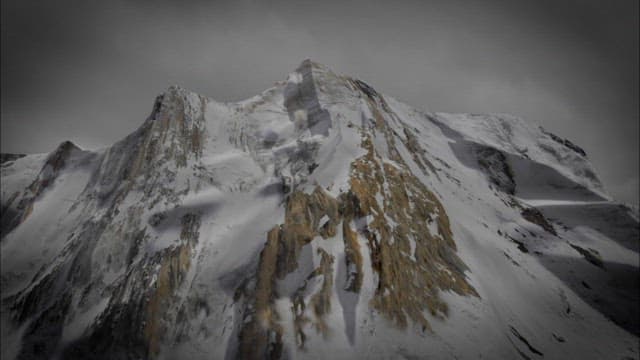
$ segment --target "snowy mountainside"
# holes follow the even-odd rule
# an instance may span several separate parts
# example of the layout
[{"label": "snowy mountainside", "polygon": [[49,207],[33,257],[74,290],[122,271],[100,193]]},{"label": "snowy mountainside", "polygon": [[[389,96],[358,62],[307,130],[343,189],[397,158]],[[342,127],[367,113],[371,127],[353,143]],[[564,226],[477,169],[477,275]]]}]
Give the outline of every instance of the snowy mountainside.
[{"label": "snowy mountainside", "polygon": [[362,81],[338,74],[307,59],[284,81],[254,97],[237,103],[224,103],[172,86],[156,99],[150,115],[136,132],[107,148],[90,152],[66,141],[49,154],[2,157],[1,292],[2,358],[193,359],[456,358],[607,358],[618,359],[639,358],[639,222],[632,210],[609,199],[582,149],[569,141],[511,115],[424,113],[383,94]]}]

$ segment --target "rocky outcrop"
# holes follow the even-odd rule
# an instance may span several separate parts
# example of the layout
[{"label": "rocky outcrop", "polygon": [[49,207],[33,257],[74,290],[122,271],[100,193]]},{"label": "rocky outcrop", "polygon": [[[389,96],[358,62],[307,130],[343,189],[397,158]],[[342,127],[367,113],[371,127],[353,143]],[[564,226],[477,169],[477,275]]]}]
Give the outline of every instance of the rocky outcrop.
[{"label": "rocky outcrop", "polygon": [[[363,230],[369,244],[372,266],[380,276],[372,306],[387,316],[400,327],[407,327],[409,319],[421,325],[426,329],[430,328],[422,310],[427,310],[434,316],[447,314],[447,306],[438,296],[439,290],[451,290],[462,295],[477,295],[476,291],[467,282],[464,274],[465,266],[455,254],[455,247],[446,211],[435,195],[412,173],[396,148],[396,136],[389,126],[390,121],[385,118],[394,116],[382,96],[367,89],[368,104],[374,118],[375,128],[362,130],[362,147],[368,152],[365,156],[356,160],[352,165],[351,188],[358,200],[362,214],[371,218]],[[374,136],[383,136],[386,142],[389,156],[393,163],[385,162],[373,145]],[[382,198],[381,203],[375,196]]]},{"label": "rocky outcrop", "polygon": [[[0,239],[21,223],[27,219],[33,210],[34,203],[51,184],[55,181],[62,169],[66,167],[72,156],[76,155],[82,150],[70,141],[64,141],[52,152],[48,155],[42,168],[35,179],[21,195],[15,194],[4,204],[2,215],[0,233]],[[17,201],[17,205],[13,206],[14,201]]]},{"label": "rocky outcrop", "polygon": [[154,287],[145,305],[146,315],[143,332],[148,348],[147,353],[154,359],[159,353],[164,337],[173,321],[170,317],[170,309],[175,306],[172,302],[176,294],[176,290],[182,285],[189,270],[194,249],[198,241],[199,235],[200,220],[198,215],[189,213],[182,217],[182,226],[180,236],[180,245],[170,248],[160,257],[159,268],[155,277]]},{"label": "rocky outcrop", "polygon": [[[253,288],[245,289],[246,303],[244,315],[245,321],[240,334],[238,357],[244,359],[278,358],[283,349],[280,339],[282,332],[281,326],[276,321],[279,317],[273,306],[273,301],[278,297],[274,284],[298,268],[298,258],[302,247],[307,246],[317,236],[324,238],[335,236],[339,220],[339,204],[319,186],[310,195],[300,191],[292,192],[287,199],[284,224],[274,227],[268,234],[266,243],[260,255],[259,265],[255,275]],[[322,291],[310,300],[317,319],[316,325],[320,331],[327,331],[322,318],[330,304],[328,297],[333,284],[332,258],[319,248],[323,260],[321,266],[308,275],[307,280],[322,275],[325,283]],[[292,296],[293,308],[300,346],[303,346],[305,335],[301,326],[308,321],[303,313],[307,305],[299,293],[305,289],[306,280],[299,288],[298,292]],[[327,220],[323,224],[319,223],[323,218]]]},{"label": "rocky outcrop", "polygon": [[[326,239],[337,235],[336,227],[341,224],[347,273],[343,288],[357,294],[362,286],[364,269],[359,237],[366,239],[371,266],[378,275],[378,283],[370,305],[403,329],[412,321],[430,330],[424,311],[443,318],[448,313],[447,304],[438,297],[438,291],[450,290],[462,295],[477,295],[475,289],[468,283],[464,274],[466,267],[455,253],[456,248],[446,211],[436,196],[412,173],[396,148],[396,140],[400,138],[391,130],[385,117],[394,116],[382,96],[362,82],[351,81],[366,96],[372,114],[374,127],[361,127],[362,147],[367,153],[351,163],[350,188],[335,199],[317,185],[311,195],[295,189],[286,198],[284,223],[270,231],[260,257],[259,266],[254,277],[255,287],[245,292],[246,300],[245,323],[240,334],[238,358],[272,358],[281,352],[282,325],[277,321],[281,316],[276,313],[273,301],[283,295],[276,292],[274,284],[296,270],[301,250],[317,238]],[[327,336],[329,329],[323,318],[331,308],[331,289],[333,285],[333,256],[321,248],[322,239],[317,242],[320,263],[298,286],[291,298],[296,343],[302,349],[309,335],[305,329],[311,323],[321,335]],[[436,171],[425,157],[412,132],[406,128],[405,139],[401,139],[423,171]],[[386,143],[391,162],[384,160],[373,145],[373,137],[381,137]],[[323,278],[320,287],[312,296],[308,296],[308,284],[317,277]],[[351,226],[356,223],[361,224],[355,229]]]},{"label": "rocky outcrop", "polygon": [[[417,139],[416,135],[409,128],[405,126],[403,130],[406,139],[402,139],[405,146],[410,152],[412,156],[413,160],[419,167],[426,176],[430,174],[439,178],[438,172],[433,164],[428,159],[426,155],[426,151],[422,148]],[[430,173],[427,173],[427,167],[430,171]]]},{"label": "rocky outcrop", "polygon": [[553,226],[537,208],[533,207],[529,207],[522,210],[521,214],[524,219],[539,226],[546,231],[552,235],[557,236],[557,233]]},{"label": "rocky outcrop", "polygon": [[552,139],[558,143],[563,145],[580,155],[584,157],[586,157],[586,152],[580,147],[570,141],[570,140],[562,138],[541,128],[541,131]]},{"label": "rocky outcrop", "polygon": [[569,243],[570,246],[584,257],[587,261],[596,266],[604,269],[604,263],[599,253],[595,250],[590,248],[586,249],[577,245]]},{"label": "rocky outcrop", "polygon": [[[151,237],[141,222],[144,210],[151,209],[158,204],[180,204],[182,195],[189,191],[190,182],[182,183],[176,177],[176,170],[201,157],[205,139],[204,112],[206,99],[173,86],[156,100],[151,116],[138,130],[99,155],[83,151],[71,142],[64,142],[47,157],[37,176],[21,195],[3,205],[2,230],[3,237],[26,219],[39,199],[49,190],[56,191],[54,184],[61,173],[76,167],[91,171],[89,181],[77,199],[63,199],[74,202],[68,213],[74,224],[62,253],[50,263],[39,269],[28,287],[10,298],[13,321],[18,324],[31,321],[29,333],[24,338],[28,345],[20,356],[31,356],[28,351],[39,349],[45,352],[62,351],[66,358],[127,358],[131,356],[142,358],[155,358],[167,340],[170,327],[178,311],[177,293],[186,280],[199,236],[200,216],[197,212],[188,212],[180,217],[181,232],[175,244],[156,252],[144,248]],[[58,343],[63,326],[53,327],[48,319],[70,317],[97,307],[101,298],[110,300],[97,321],[78,339],[61,350]],[[118,274],[108,281],[105,274]]]},{"label": "rocky outcrop", "polygon": [[81,359],[89,357],[100,359],[156,358],[166,342],[177,315],[181,300],[177,291],[185,285],[199,237],[200,219],[199,214],[187,213],[181,219],[181,230],[178,243],[149,258],[143,258],[132,266],[125,276],[110,289],[104,289],[112,292],[111,299],[96,323],[86,336],[67,346],[64,350],[65,358]]},{"label": "rocky outcrop", "polygon": [[487,176],[491,184],[495,186],[501,191],[514,196],[516,189],[516,185],[513,171],[510,166],[505,155],[505,154],[494,148],[490,147],[478,145],[474,147],[474,153],[481,168]]},{"label": "rocky outcrop", "polygon": [[343,221],[343,228],[344,248],[347,271],[347,280],[346,278],[344,289],[350,291],[357,293],[359,292],[362,285],[363,277],[363,261],[359,243],[357,239],[358,235],[352,228],[350,223],[354,220],[346,215]]},{"label": "rocky outcrop", "polygon": [[266,243],[260,255],[260,260],[253,289],[245,290],[250,298],[245,306],[243,325],[239,335],[239,346],[237,352],[237,359],[278,359],[282,353],[282,329],[277,323],[277,312],[273,309],[274,291],[274,284],[277,272],[279,247],[281,238],[281,227],[274,227],[268,234]]},{"label": "rocky outcrop", "polygon": [[[516,191],[539,188],[520,177],[546,165],[557,179],[590,179],[590,164],[571,144],[540,133],[507,116],[425,114],[381,94],[361,80],[336,75],[317,63],[306,61],[286,80],[257,96],[238,103],[221,103],[173,86],[155,100],[151,114],[138,130],[107,149],[86,152],[67,142],[50,154],[18,159],[2,156],[3,179],[13,182],[2,198],[3,263],[1,284],[3,336],[23,345],[17,358],[114,359],[208,358],[281,359],[302,357],[381,358],[428,356],[509,358],[508,342],[521,346],[517,339],[506,339],[492,350],[451,348],[452,341],[468,344],[496,337],[509,320],[549,356],[559,355],[539,333],[541,328],[512,309],[541,310],[538,304],[526,304],[525,296],[554,294],[561,284],[553,281],[554,289],[544,287],[540,269],[555,247],[546,245],[556,232],[597,268],[579,261],[587,269],[613,275],[612,254],[592,244],[587,247],[569,233],[576,224],[550,220],[515,197]],[[570,295],[572,308],[596,319]],[[576,340],[570,326],[553,330]],[[473,283],[460,253],[474,266]],[[508,284],[508,292],[496,285],[495,280]],[[556,304],[549,298],[543,311]],[[588,278],[594,292],[599,286]]]}]

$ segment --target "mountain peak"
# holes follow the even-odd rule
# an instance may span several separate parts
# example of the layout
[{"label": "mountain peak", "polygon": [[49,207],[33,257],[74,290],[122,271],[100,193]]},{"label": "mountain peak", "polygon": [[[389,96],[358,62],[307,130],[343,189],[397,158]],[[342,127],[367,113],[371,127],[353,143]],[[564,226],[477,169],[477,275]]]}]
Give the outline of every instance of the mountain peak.
[{"label": "mountain peak", "polygon": [[302,61],[298,67],[298,69],[300,68],[309,67],[313,68],[326,70],[330,70],[328,67],[318,62],[316,62],[309,58],[307,58]]},{"label": "mountain peak", "polygon": [[[67,141],[49,154],[26,156],[2,163],[1,273],[3,344],[14,344],[15,358],[134,358],[250,359],[367,358],[565,358],[569,356],[584,358],[638,358],[637,343],[640,324],[627,314],[639,314],[637,286],[628,281],[638,273],[638,222],[625,207],[607,200],[589,162],[576,145],[508,115],[424,113],[385,95],[363,81],[337,74],[320,64],[305,59],[283,83],[238,103],[219,103],[175,85],[156,98],[151,114],[135,132],[104,150],[83,151]],[[605,350],[593,338],[607,343]]]}]

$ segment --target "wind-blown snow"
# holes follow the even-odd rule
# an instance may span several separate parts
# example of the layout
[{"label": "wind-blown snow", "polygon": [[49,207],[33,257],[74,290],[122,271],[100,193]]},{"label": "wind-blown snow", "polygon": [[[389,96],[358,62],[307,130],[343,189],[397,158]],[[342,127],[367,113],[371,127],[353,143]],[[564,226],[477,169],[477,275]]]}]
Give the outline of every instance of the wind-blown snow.
[{"label": "wind-blown snow", "polygon": [[[458,255],[467,268],[466,276],[480,298],[440,292],[449,309],[446,319],[425,314],[434,331],[423,330],[416,323],[401,331],[368,304],[377,290],[378,274],[372,270],[370,248],[364,235],[356,237],[362,254],[363,283],[359,293],[344,290],[348,275],[356,271],[346,265],[341,223],[333,238],[316,238],[301,250],[298,268],[276,283],[278,297],[273,300],[289,359],[398,358],[485,359],[638,358],[638,312],[637,270],[640,266],[637,223],[627,207],[610,201],[586,157],[537,126],[510,115],[445,114],[420,112],[385,95],[398,154],[413,174],[440,199],[450,220]],[[310,193],[318,184],[335,198],[349,189],[352,161],[365,155],[360,129],[376,122],[363,92],[354,90],[344,78],[317,64],[290,74],[287,80],[255,97],[236,103],[221,103],[175,87],[167,91],[184,99],[184,123],[202,127],[205,134],[201,155],[187,158],[183,168],[170,161],[162,162],[157,181],[166,187],[167,199],[156,203],[145,202],[145,187],[135,188],[124,198],[112,220],[145,231],[140,251],[131,260],[135,265],[179,244],[185,214],[198,214],[200,221],[198,241],[190,255],[191,266],[173,296],[187,308],[196,301],[202,307],[175,321],[161,350],[163,358],[220,359],[232,357],[244,317],[235,292],[256,269],[269,229],[284,222],[286,196],[294,189]],[[85,217],[83,203],[95,201],[90,190],[109,195],[112,184],[121,185],[109,170],[126,162],[135,148],[137,133],[110,148],[80,154],[35,201],[31,214],[2,240],[2,358],[16,358],[27,324],[13,324],[9,297],[33,288],[59,265],[70,262],[72,244]],[[103,237],[86,255],[88,274],[102,291],[82,305],[77,294],[64,317],[58,355],[64,346],[87,335],[113,299],[108,287],[118,285],[128,270],[122,236]],[[330,331],[326,338],[319,333],[310,333],[303,349],[299,349],[294,335],[291,295],[310,272],[320,264],[319,249],[334,257],[331,309],[325,318]],[[25,156],[2,168],[2,205],[27,188],[42,169],[47,154]],[[497,177],[483,166],[479,148],[499,153],[504,171]],[[387,165],[400,169],[406,166],[390,159],[388,143],[379,137],[373,140],[375,150]],[[558,235],[523,217],[522,210],[537,207]],[[509,195],[494,179],[512,179],[516,189]],[[351,227],[361,232],[372,219],[365,217],[352,220]],[[312,88],[316,97],[304,95],[301,103],[286,102],[294,95]],[[406,130],[414,134],[423,154],[411,150]],[[419,235],[411,235],[408,256],[413,262]],[[322,276],[308,283],[307,298],[321,285]],[[96,205],[89,218],[97,222],[106,210]],[[141,202],[146,206],[131,217],[125,212]],[[426,224],[432,235],[438,234],[436,218]],[[126,298],[144,289],[126,288]],[[317,225],[320,229],[331,220],[325,215]]]}]

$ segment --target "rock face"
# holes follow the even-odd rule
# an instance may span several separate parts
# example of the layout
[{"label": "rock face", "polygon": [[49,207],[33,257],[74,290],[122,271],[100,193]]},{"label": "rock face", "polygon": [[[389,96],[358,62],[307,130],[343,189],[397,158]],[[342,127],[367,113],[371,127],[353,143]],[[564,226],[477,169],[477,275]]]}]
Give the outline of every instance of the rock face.
[{"label": "rock face", "polygon": [[[609,202],[582,149],[567,140],[511,116],[423,113],[384,95],[360,80],[338,74],[307,59],[283,82],[257,96],[237,103],[221,103],[175,86],[156,98],[150,115],[137,131],[103,151],[89,151],[65,141],[50,154],[2,157],[2,226],[1,230],[2,358],[133,359],[435,358],[638,357],[639,324],[619,316],[624,310],[640,314],[637,303],[638,221],[625,206]],[[591,225],[593,203],[628,217]]]}]

